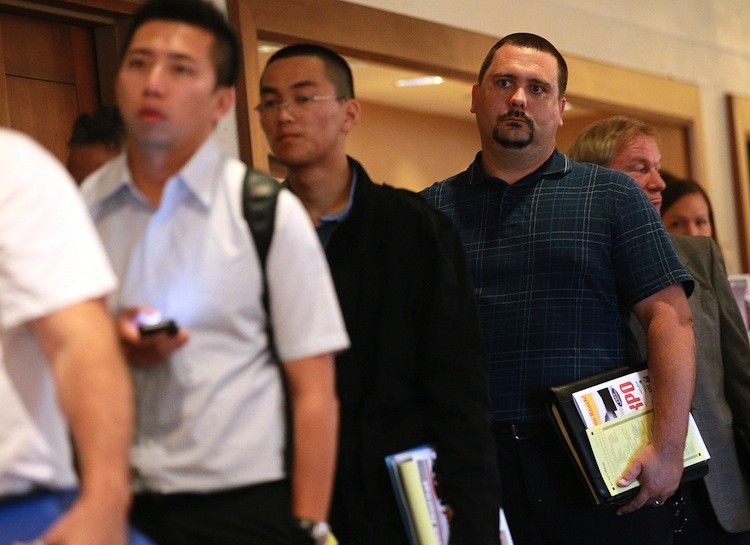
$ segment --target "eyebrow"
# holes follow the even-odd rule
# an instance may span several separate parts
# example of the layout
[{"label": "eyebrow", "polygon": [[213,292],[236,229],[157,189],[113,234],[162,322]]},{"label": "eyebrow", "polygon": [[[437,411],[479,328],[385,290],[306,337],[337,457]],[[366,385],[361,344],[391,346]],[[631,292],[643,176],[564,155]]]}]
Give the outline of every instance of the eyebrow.
[{"label": "eyebrow", "polygon": [[[493,75],[493,79],[504,79],[517,80],[521,77],[516,74],[510,73],[497,73]],[[549,88],[554,87],[551,83],[545,80],[537,78],[529,78],[528,82],[531,84],[534,84]]]},{"label": "eyebrow", "polygon": [[517,76],[513,74],[507,73],[496,73],[492,74],[492,79],[513,79],[513,80],[517,79]]},{"label": "eyebrow", "polygon": [[[186,61],[197,64],[198,61],[192,56],[185,53],[171,52],[167,54],[167,59],[171,61]],[[153,50],[145,48],[137,48],[126,51],[125,58],[135,55],[138,56],[154,57],[158,55]]]},{"label": "eyebrow", "polygon": [[[635,156],[628,161],[628,164],[643,163],[649,165],[653,164],[644,156]],[[661,165],[662,163],[662,159],[661,157],[654,163],[657,165]]]},{"label": "eyebrow", "polygon": [[553,84],[545,80],[534,78],[530,80],[530,82],[544,87],[551,88],[553,87]]},{"label": "eyebrow", "polygon": [[[292,90],[297,90],[317,86],[318,84],[310,80],[304,80],[293,84],[291,87]],[[280,92],[278,88],[267,86],[262,85],[260,89],[260,93],[272,93],[279,94]]]}]

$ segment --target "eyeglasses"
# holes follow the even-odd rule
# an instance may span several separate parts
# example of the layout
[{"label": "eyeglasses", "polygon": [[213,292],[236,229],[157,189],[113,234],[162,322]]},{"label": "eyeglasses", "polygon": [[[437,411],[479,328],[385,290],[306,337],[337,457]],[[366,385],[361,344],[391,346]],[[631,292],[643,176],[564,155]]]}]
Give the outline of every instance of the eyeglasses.
[{"label": "eyeglasses", "polygon": [[299,95],[285,102],[280,102],[276,99],[268,99],[260,102],[254,109],[262,115],[267,115],[273,113],[278,113],[283,109],[292,114],[292,110],[299,111],[309,110],[315,102],[331,100],[344,100],[344,98],[333,95],[315,95],[309,96],[303,95]]}]

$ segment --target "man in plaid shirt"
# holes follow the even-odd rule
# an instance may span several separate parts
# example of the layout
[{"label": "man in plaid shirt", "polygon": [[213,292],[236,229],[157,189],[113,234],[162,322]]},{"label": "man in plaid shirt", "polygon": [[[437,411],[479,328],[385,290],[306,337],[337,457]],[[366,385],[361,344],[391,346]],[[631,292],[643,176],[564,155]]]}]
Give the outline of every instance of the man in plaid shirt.
[{"label": "man in plaid shirt", "polygon": [[[575,163],[555,149],[555,134],[562,121],[567,73],[566,62],[552,44],[537,35],[523,33],[506,36],[489,51],[472,91],[472,111],[476,116],[483,149],[466,171],[426,189],[422,194],[456,223],[467,253],[476,288],[488,352],[495,431],[508,520],[515,544],[564,543],[672,543],[668,509],[658,509],[678,486],[682,472],[682,458],[695,371],[692,319],[686,296],[692,289],[692,279],[678,260],[656,211],[635,183],[626,175],[591,165]],[[652,444],[637,452],[618,484],[624,487],[637,478],[642,486],[636,498],[615,510],[594,508],[545,415],[545,398],[548,388],[629,362],[629,329],[625,314],[633,310],[647,332],[650,358],[649,367],[654,385],[655,429]]]}]

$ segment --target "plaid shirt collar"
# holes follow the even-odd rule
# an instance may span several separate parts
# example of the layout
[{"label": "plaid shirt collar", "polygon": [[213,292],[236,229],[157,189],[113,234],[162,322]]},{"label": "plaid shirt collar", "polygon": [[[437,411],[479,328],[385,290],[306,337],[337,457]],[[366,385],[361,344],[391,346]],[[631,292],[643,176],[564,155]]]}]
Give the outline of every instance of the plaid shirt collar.
[{"label": "plaid shirt collar", "polygon": [[[538,169],[519,180],[512,185],[520,185],[533,184],[544,178],[551,178],[562,177],[569,173],[572,169],[572,160],[556,148],[551,155]],[[470,168],[469,177],[468,181],[469,185],[479,185],[485,183],[500,183],[508,185],[504,180],[489,175],[485,173],[482,167],[482,153],[481,151],[476,154],[475,159]]]}]

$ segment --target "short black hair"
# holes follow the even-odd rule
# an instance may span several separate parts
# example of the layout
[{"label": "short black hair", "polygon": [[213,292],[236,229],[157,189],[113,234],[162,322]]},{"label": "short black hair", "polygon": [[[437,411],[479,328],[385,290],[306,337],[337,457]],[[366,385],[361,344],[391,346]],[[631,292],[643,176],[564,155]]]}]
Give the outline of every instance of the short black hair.
[{"label": "short black hair", "polygon": [[275,61],[286,58],[302,56],[315,57],[321,59],[324,64],[327,77],[334,85],[338,99],[354,99],[354,89],[353,78],[350,66],[344,58],[334,51],[326,47],[314,44],[304,43],[299,43],[284,47],[273,54],[269,59],[266,65],[266,68]]},{"label": "short black hair", "polygon": [[207,31],[213,35],[214,41],[212,54],[216,72],[217,86],[233,86],[237,79],[239,71],[239,47],[237,37],[229,25],[227,19],[214,4],[204,0],[150,0],[135,13],[125,37],[123,45],[123,54],[127,51],[134,35],[140,26],[152,20],[165,20],[179,22],[200,28]]},{"label": "short black hair", "polygon": [[568,76],[568,70],[566,61],[557,49],[549,41],[542,37],[531,33],[514,33],[504,37],[495,44],[490,50],[486,56],[481,66],[478,76],[478,83],[481,84],[486,73],[494,58],[496,52],[502,47],[507,44],[534,49],[535,50],[549,53],[555,57],[558,63],[558,82],[559,98],[564,97],[566,92]]},{"label": "short black hair", "polygon": [[108,147],[119,148],[124,140],[125,134],[124,125],[117,106],[102,106],[92,113],[81,113],[74,122],[71,136],[68,142],[68,147],[84,145],[102,144]]}]

